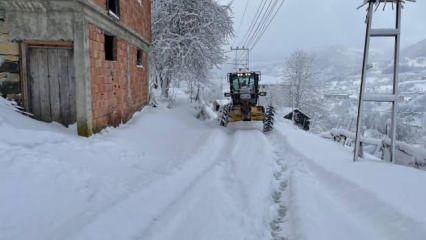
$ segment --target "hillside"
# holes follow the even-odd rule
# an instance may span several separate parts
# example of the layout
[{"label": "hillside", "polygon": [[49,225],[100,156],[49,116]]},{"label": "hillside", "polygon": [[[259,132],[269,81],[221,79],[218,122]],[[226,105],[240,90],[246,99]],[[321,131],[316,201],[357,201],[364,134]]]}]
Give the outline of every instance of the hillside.
[{"label": "hillside", "polygon": [[[337,126],[344,128],[353,127],[357,108],[362,60],[362,50],[338,46],[334,46],[313,52],[314,62],[314,73],[316,81],[317,90],[322,92],[324,111],[319,114],[323,116],[320,120],[314,120],[316,124],[316,131],[326,131]],[[399,123],[398,138],[403,141],[426,146],[426,100],[424,96],[426,89],[426,57],[421,57],[426,48],[425,41],[406,47],[404,56],[400,63],[400,94],[404,97],[404,101],[400,103],[399,114]],[[370,66],[367,83],[367,92],[374,93],[390,93],[393,69],[391,64],[382,52],[373,50],[371,53]],[[378,131],[384,134],[385,130],[381,123],[386,122],[389,117],[390,107],[385,104],[368,104],[367,109],[366,124],[371,130]],[[268,84],[279,84],[283,83],[282,76],[285,60],[280,63],[274,62],[258,64],[258,66],[268,66],[263,72]],[[279,87],[269,87],[273,100],[278,106],[291,106],[289,99],[284,96],[289,93],[286,85]],[[319,113],[310,113],[314,115]]]},{"label": "hillside", "polygon": [[426,39],[423,40],[418,42],[403,49],[401,53],[402,57],[407,58],[417,58],[421,57],[426,58]]}]

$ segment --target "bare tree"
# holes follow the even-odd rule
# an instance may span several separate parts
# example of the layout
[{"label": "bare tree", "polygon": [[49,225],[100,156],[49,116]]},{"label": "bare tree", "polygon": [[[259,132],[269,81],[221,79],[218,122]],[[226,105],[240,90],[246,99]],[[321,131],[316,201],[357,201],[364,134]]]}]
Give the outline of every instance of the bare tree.
[{"label": "bare tree", "polygon": [[305,51],[301,50],[297,50],[287,59],[286,64],[286,69],[284,73],[284,79],[288,87],[289,85],[289,97],[290,103],[293,108],[301,109],[307,111],[312,107],[312,102],[314,95],[317,95],[315,90],[313,64],[313,57]]}]

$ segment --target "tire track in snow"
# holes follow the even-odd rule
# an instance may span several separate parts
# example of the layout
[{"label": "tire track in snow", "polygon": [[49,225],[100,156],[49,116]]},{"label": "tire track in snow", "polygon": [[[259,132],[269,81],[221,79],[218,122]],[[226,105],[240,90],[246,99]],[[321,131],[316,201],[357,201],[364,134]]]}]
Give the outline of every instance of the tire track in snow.
[{"label": "tire track in snow", "polygon": [[[312,208],[311,210],[328,211],[327,219],[315,220],[318,221],[330,221],[330,224],[337,223],[341,227],[346,227],[345,236],[340,236],[344,238],[352,237],[359,235],[358,239],[384,239],[389,240],[393,239],[398,240],[403,239],[422,240],[426,234],[425,227],[414,220],[397,211],[385,202],[379,199],[372,193],[336,174],[325,169],[317,163],[305,157],[290,146],[285,136],[281,132],[276,132],[273,138],[274,143],[279,144],[283,154],[282,157],[286,159],[291,169],[289,190],[289,194],[294,194],[289,196],[289,225],[292,231],[292,237],[289,239],[308,239],[305,231],[307,226],[299,226],[304,224],[304,217],[314,218],[319,216],[312,213],[303,213],[304,210],[298,208],[309,205],[299,203],[306,198],[316,198],[317,204],[321,204],[321,209]],[[338,234],[321,229],[322,234]],[[314,239],[325,237],[318,234]],[[334,214],[339,219],[330,219]]]},{"label": "tire track in snow", "polygon": [[[93,203],[96,205],[91,205],[74,215],[74,217],[70,218],[59,226],[54,229],[45,239],[74,239],[75,236],[86,227],[103,215],[104,215],[111,209],[117,206],[136,195],[146,187],[159,181],[161,177],[165,177],[165,174],[154,174],[155,178],[150,180],[149,182],[145,182],[137,183],[135,178],[135,184],[133,189],[105,202],[99,203]],[[194,158],[198,152],[203,150],[209,142],[215,139],[217,134],[213,132],[208,135],[207,137],[203,136],[199,141],[200,145],[198,149],[193,153],[191,158]],[[173,170],[176,171],[186,166],[177,166],[178,169]],[[184,165],[188,164],[189,161],[184,163]]]},{"label": "tire track in snow", "polygon": [[251,233],[245,239],[269,239],[269,231],[268,226],[270,218],[268,211],[272,203],[271,196],[273,187],[272,176],[274,168],[274,157],[272,153],[272,147],[261,129],[246,129],[235,132],[238,137],[236,148],[231,152],[232,156],[225,168],[224,178],[226,183],[226,189],[230,198],[232,198],[236,208],[243,214],[242,219],[246,219],[244,223],[248,229],[252,229]]},{"label": "tire track in snow", "polygon": [[[156,181],[137,192],[123,199],[104,211],[99,213],[81,228],[72,233],[69,237],[63,239],[100,239],[104,240],[111,239],[136,239],[139,234],[148,230],[164,213],[178,202],[196,183],[196,182],[217,165],[222,156],[222,152],[229,146],[227,139],[222,131],[215,130],[205,143],[195,152],[193,157],[173,173],[163,179]],[[210,150],[211,146],[219,146],[219,150],[215,152]]]},{"label": "tire track in snow", "polygon": [[[249,184],[253,181],[262,181],[262,178],[256,178],[256,174],[252,175],[246,175],[247,171],[262,172],[262,169],[257,168],[255,163],[263,165],[264,159],[254,153],[263,154],[259,150],[260,137],[265,137],[258,131],[233,131],[229,142],[228,147],[222,150],[222,157],[218,157],[218,162],[207,172],[197,179],[194,186],[163,212],[158,220],[145,231],[140,234],[138,239],[160,240],[179,239],[257,239],[267,239],[265,235],[267,224],[262,225],[262,218],[266,216],[269,205],[265,203],[265,211],[261,210],[259,215],[259,208],[255,209],[258,202],[248,187],[256,188],[255,184]],[[263,195],[260,191],[254,195]],[[267,174],[267,178],[269,181],[271,175]],[[266,201],[270,195],[266,194]]]},{"label": "tire track in snow", "polygon": [[276,170],[274,173],[275,186],[275,190],[272,195],[272,197],[274,204],[272,207],[272,221],[270,222],[271,240],[288,240],[289,236],[290,228],[288,222],[288,209],[289,193],[288,189],[290,177],[290,174],[285,156],[285,149],[283,149],[277,141],[271,141],[277,138],[274,136],[275,132],[270,134],[270,140],[271,144],[274,148],[275,159],[276,163]]},{"label": "tire track in snow", "polygon": [[[167,226],[167,220],[172,218],[171,213],[172,215],[175,209],[176,209],[186,196],[190,194],[200,183],[204,178],[208,178],[213,170],[219,165],[223,162],[227,160],[226,154],[233,148],[234,144],[234,140],[235,136],[231,136],[231,140],[227,139],[224,143],[225,147],[218,150],[218,154],[215,155],[215,158],[208,167],[203,170],[185,187],[183,191],[160,212],[157,215],[152,222],[141,231],[134,239],[139,240],[150,239],[161,230],[165,226]],[[213,145],[209,147],[216,146]]]}]

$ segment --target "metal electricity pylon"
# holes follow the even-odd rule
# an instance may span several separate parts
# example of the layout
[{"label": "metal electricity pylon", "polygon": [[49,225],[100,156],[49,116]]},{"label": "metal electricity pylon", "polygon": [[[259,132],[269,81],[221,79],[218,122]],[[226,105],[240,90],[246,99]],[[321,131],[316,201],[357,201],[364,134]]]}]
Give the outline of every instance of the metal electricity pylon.
[{"label": "metal electricity pylon", "polygon": [[[394,162],[396,158],[395,154],[396,140],[396,133],[398,101],[400,99],[398,86],[400,50],[401,32],[401,16],[402,4],[406,1],[400,0],[367,0],[364,2],[368,5],[366,23],[366,31],[363,64],[361,79],[361,84],[359,97],[355,144],[354,155],[354,161],[358,160],[359,156],[362,156],[362,150],[361,143],[362,133],[361,131],[363,118],[364,104],[366,102],[386,102],[392,104],[391,129],[390,133],[391,141],[391,161]],[[394,38],[393,84],[392,89],[392,94],[366,94],[366,83],[368,67],[370,44],[371,38],[375,38],[378,37]],[[395,8],[395,28],[387,29],[376,29],[372,28],[372,24],[374,12],[376,11],[381,4],[388,4],[386,3],[392,4],[392,9]]]},{"label": "metal electricity pylon", "polygon": [[248,71],[250,67],[250,59],[249,61],[250,55],[250,49],[245,47],[237,47],[235,48],[231,47],[231,51],[234,51],[235,53],[234,66],[234,70],[237,71]]}]

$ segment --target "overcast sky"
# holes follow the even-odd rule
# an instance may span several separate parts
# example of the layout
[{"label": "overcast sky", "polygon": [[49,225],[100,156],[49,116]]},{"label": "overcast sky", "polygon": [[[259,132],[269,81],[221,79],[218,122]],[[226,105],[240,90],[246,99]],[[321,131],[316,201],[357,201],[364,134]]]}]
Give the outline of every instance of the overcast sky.
[{"label": "overcast sky", "polygon": [[[356,10],[362,0],[287,0],[267,32],[252,53],[252,60],[256,59],[263,60],[278,60],[282,59],[292,51],[296,49],[303,49],[312,50],[334,45],[343,45],[362,49],[364,40],[365,28],[364,22],[366,13],[365,8]],[[411,3],[407,5],[403,11],[403,32],[402,45],[405,46],[426,39],[426,0],[417,0],[417,3]],[[249,25],[255,14],[256,10],[262,0],[234,0],[232,4],[237,39],[233,45],[236,46],[240,43],[240,38],[245,34]],[[379,12],[380,17],[376,19],[377,26],[383,27],[386,23],[390,22],[390,14],[394,13],[389,7],[388,15]],[[244,19],[242,17],[245,6],[248,1],[248,10]],[[380,47],[384,43],[378,42],[372,47]],[[217,0],[220,2],[226,4],[232,0]],[[241,23],[241,29],[238,29]],[[392,26],[392,23],[387,25]]]}]

